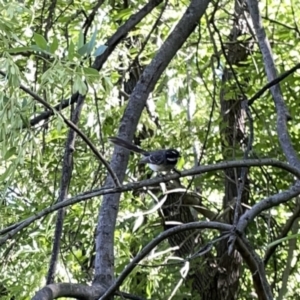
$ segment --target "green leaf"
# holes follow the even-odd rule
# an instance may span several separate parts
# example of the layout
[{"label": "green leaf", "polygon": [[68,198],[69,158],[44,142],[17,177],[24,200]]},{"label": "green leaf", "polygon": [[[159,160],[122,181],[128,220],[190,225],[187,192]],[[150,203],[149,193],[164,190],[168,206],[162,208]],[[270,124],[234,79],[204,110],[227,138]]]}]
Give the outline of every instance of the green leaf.
[{"label": "green leaf", "polygon": [[88,43],[87,45],[86,43],[85,45],[78,49],[77,52],[78,52],[80,56],[84,56],[87,55],[89,47]]},{"label": "green leaf", "polygon": [[8,178],[12,176],[15,170],[16,166],[16,162],[12,163],[11,163],[8,168],[7,167],[4,173],[0,175],[0,180],[1,182],[5,180],[6,181],[8,182]]},{"label": "green leaf", "polygon": [[54,54],[55,52],[58,48],[58,40],[55,35],[51,44],[50,43],[50,47],[49,51]]},{"label": "green leaf", "polygon": [[87,91],[87,87],[85,83],[82,80],[80,76],[75,76],[74,81],[73,87],[73,91],[74,93],[78,91],[81,95],[85,95]]},{"label": "green leaf", "polygon": [[10,148],[6,153],[5,152],[4,159],[7,160],[12,156],[15,154],[16,154],[16,147],[14,147]]},{"label": "green leaf", "polygon": [[73,60],[74,56],[74,52],[75,46],[73,42],[71,40],[68,50],[68,58],[71,62]]},{"label": "green leaf", "polygon": [[16,53],[30,51],[33,49],[30,47],[16,47],[14,48],[13,48],[6,50],[6,52],[11,53]]},{"label": "green leaf", "polygon": [[48,50],[48,44],[44,37],[42,35],[35,33],[34,34],[34,39],[37,46],[44,50]]},{"label": "green leaf", "polygon": [[298,238],[300,236],[299,232],[298,234],[289,235],[289,236],[279,239],[278,239],[273,242],[267,245],[269,246],[266,247],[270,248],[276,246],[276,245],[289,240]]},{"label": "green leaf", "polygon": [[92,37],[90,41],[78,49],[78,53],[82,56],[89,55],[91,54],[93,49],[94,49],[96,43],[97,29],[95,29],[95,30]]},{"label": "green leaf", "polygon": [[96,69],[92,68],[83,68],[84,74],[87,76],[92,76],[99,77],[99,73]]},{"label": "green leaf", "polygon": [[94,32],[91,39],[88,44],[88,50],[87,55],[90,55],[96,44],[96,40],[98,29],[97,31],[97,27],[94,31]]},{"label": "green leaf", "polygon": [[78,49],[84,46],[84,37],[82,29],[81,29],[79,33],[78,41],[77,43],[77,47]]},{"label": "green leaf", "polygon": [[184,157],[182,155],[177,164],[177,168],[179,169],[183,169],[183,167],[185,163]]},{"label": "green leaf", "polygon": [[132,13],[132,8],[128,8],[121,10],[119,13],[114,16],[114,19],[124,19],[130,17],[130,16]]}]

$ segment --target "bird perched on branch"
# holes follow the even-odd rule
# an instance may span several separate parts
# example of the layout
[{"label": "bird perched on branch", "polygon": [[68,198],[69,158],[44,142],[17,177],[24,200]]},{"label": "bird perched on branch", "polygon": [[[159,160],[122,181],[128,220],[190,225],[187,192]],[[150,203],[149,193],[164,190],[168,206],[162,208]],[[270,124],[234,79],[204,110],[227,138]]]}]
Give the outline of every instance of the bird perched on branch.
[{"label": "bird perched on branch", "polygon": [[180,152],[173,148],[167,149],[163,149],[151,151],[147,151],[118,137],[109,137],[109,140],[116,145],[120,146],[129,150],[143,155],[144,156],[139,163],[143,164],[148,164],[151,169],[156,172],[163,172],[170,171],[174,169],[177,163],[179,158],[181,157]]}]

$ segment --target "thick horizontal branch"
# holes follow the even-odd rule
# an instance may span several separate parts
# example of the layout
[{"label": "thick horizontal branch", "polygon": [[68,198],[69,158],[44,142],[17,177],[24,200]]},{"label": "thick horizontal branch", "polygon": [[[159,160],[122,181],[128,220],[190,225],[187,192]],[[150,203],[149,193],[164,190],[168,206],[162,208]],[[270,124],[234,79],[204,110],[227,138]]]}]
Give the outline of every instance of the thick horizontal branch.
[{"label": "thick horizontal branch", "polygon": [[[137,182],[129,183],[120,187],[108,187],[90,191],[68,199],[60,203],[58,203],[39,212],[23,221],[0,230],[0,235],[5,235],[0,240],[0,246],[10,239],[20,231],[30,225],[30,224],[46,215],[55,211],[61,208],[69,206],[77,203],[86,200],[103,195],[108,194],[121,193],[126,191],[137,190],[149,186],[155,186],[162,182],[167,182],[182,177],[186,177],[218,170],[240,167],[263,166],[273,166],[284,170],[294,175],[298,178],[300,178],[300,172],[296,169],[285,163],[271,159],[266,159],[256,160],[248,160],[224,162],[212,165],[202,166],[196,167],[189,170],[182,171],[181,174],[174,173],[163,177],[156,177],[152,179]],[[272,205],[274,206],[280,203]]]},{"label": "thick horizontal branch", "polygon": [[[91,300],[97,299],[106,292],[106,288],[101,285],[95,285],[91,286],[82,284],[68,283],[58,283],[56,284],[51,284],[46,286],[40,290],[36,293],[32,300],[51,300],[64,297],[80,299],[84,299]],[[115,294],[120,296],[123,299],[139,300],[143,300],[143,298],[123,292],[115,291]]]},{"label": "thick horizontal branch", "polygon": [[61,283],[56,284],[51,284],[46,286],[40,290],[36,293],[32,300],[51,300],[59,298],[66,297],[81,299],[95,299],[105,292],[105,288],[100,285],[94,286],[93,287],[86,285],[81,284]]}]

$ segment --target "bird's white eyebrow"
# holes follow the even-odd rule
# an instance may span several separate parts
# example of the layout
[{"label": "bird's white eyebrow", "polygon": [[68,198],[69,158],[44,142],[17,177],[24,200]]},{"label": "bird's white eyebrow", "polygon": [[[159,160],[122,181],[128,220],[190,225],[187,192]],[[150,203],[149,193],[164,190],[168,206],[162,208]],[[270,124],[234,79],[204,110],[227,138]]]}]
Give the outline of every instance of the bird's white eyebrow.
[{"label": "bird's white eyebrow", "polygon": [[176,158],[169,158],[168,156],[167,160],[170,161],[176,161],[178,159]]}]

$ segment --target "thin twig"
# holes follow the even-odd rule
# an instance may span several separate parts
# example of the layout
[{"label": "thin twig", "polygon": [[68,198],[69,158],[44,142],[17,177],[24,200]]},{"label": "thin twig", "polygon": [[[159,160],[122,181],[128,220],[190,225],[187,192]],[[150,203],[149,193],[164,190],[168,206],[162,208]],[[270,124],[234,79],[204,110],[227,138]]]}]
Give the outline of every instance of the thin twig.
[{"label": "thin twig", "polygon": [[273,80],[268,83],[254,95],[248,100],[248,105],[251,106],[254,102],[256,100],[262,96],[266,90],[270,89],[270,88],[279,83],[287,77],[293,73],[298,69],[300,69],[300,63],[297,64],[289,70],[286,71]]}]

